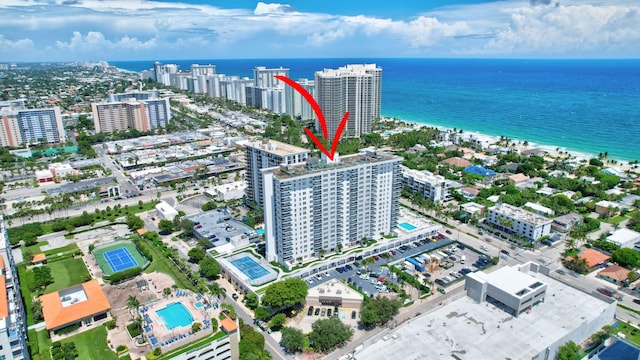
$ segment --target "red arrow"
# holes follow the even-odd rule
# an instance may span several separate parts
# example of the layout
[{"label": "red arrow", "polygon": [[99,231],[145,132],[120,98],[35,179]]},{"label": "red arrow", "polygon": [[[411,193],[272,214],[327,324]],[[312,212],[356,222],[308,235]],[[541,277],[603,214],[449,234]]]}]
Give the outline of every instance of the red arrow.
[{"label": "red arrow", "polygon": [[[325,117],[319,105],[310,93],[299,84],[287,77],[276,75],[274,77],[284,82],[293,88],[303,96],[305,100],[309,103],[317,117],[322,129],[323,135],[325,140],[328,140],[328,134]],[[349,116],[349,112],[346,112],[343,117],[335,134],[334,134],[332,147],[330,152],[325,148],[320,140],[307,128],[304,129],[310,140],[314,142],[319,149],[331,160],[333,160],[340,137],[346,125]]]}]

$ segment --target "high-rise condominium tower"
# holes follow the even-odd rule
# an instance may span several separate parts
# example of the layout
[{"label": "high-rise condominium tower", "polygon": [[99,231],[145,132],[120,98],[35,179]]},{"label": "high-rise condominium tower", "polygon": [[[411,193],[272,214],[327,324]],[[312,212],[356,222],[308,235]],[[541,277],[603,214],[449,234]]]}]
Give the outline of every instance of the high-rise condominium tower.
[{"label": "high-rise condominium tower", "polygon": [[[323,111],[327,125],[329,139],[332,139],[345,113],[349,112],[349,117],[342,137],[358,137],[363,134],[370,133],[373,120],[380,117],[381,97],[381,79],[382,69],[373,64],[356,65],[349,65],[335,69],[326,69],[315,73],[315,84],[318,103]],[[321,131],[320,126],[316,119],[317,131]]]}]

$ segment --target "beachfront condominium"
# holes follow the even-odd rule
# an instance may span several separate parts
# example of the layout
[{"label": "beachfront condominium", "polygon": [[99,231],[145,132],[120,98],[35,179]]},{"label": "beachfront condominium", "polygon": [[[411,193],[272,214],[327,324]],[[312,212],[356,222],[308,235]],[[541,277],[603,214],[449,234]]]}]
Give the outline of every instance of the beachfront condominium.
[{"label": "beachfront condominium", "polygon": [[306,164],[286,165],[262,170],[266,245],[266,256],[268,261],[276,261],[289,268],[299,263],[315,259],[329,253],[350,248],[367,239],[377,239],[384,235],[389,235],[397,225],[399,214],[399,201],[401,186],[400,157],[367,149],[357,154],[341,157],[337,154],[332,162],[325,157],[309,159]]},{"label": "beachfront condominium", "polygon": [[65,141],[65,134],[62,122],[61,112],[59,107],[32,109],[27,109],[20,106],[11,106],[3,107],[0,110],[0,146],[18,147],[25,144],[62,143]]},{"label": "beachfront condominium", "polygon": [[[286,114],[295,119],[306,120],[310,120],[314,119],[314,113],[311,106],[303,97],[300,93],[289,86],[285,87],[286,110]],[[315,81],[304,78],[302,78],[295,81],[304,89],[316,99]]]},{"label": "beachfront condominium", "polygon": [[448,199],[449,193],[449,184],[443,176],[439,175],[435,175],[431,172],[414,170],[404,166],[401,166],[403,186],[412,192],[421,194],[424,198],[432,200],[433,202],[440,203]]},{"label": "beachfront condominium", "polygon": [[260,140],[244,144],[246,157],[246,169],[245,174],[247,186],[246,191],[246,201],[249,206],[259,209],[263,207],[263,182],[261,169],[276,167],[282,165],[292,165],[306,162],[309,155],[309,150],[288,144],[273,140]]},{"label": "beachfront condominium", "polygon": [[143,132],[162,127],[166,127],[169,123],[171,117],[169,99],[148,98],[144,100],[139,100],[134,97],[122,97],[120,101],[100,103],[92,103],[92,110],[95,129],[96,133],[103,132],[109,132],[135,129]]},{"label": "beachfront condominium", "polygon": [[[315,73],[315,81],[317,101],[324,114],[326,122],[329,139],[332,139],[345,113],[349,111],[349,117],[342,137],[357,137],[371,132],[372,122],[380,117],[381,97],[381,83],[382,69],[373,64],[351,64],[337,69],[326,69]],[[322,129],[316,118],[316,126],[318,132]]]},{"label": "beachfront condominium", "polygon": [[504,203],[499,203],[489,208],[487,221],[498,229],[505,232],[521,236],[530,241],[534,241],[544,236],[549,235],[553,220],[520,208]]}]

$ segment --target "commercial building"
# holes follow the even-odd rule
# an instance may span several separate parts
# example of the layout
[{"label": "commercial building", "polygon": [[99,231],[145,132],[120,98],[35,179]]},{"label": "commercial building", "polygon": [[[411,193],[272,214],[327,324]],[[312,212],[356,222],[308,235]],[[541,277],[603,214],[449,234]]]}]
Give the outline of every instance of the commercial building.
[{"label": "commercial building", "polygon": [[552,220],[517,207],[503,203],[499,203],[488,209],[488,216],[487,221],[498,229],[509,233],[513,233],[522,236],[527,240],[534,241],[543,236],[549,235],[551,226]]},{"label": "commercial building", "polygon": [[320,285],[310,288],[306,300],[306,305],[318,306],[325,305],[336,306],[356,309],[360,309],[362,303],[364,299],[363,295],[338,280],[334,279]]},{"label": "commercial building", "polygon": [[164,127],[169,124],[171,116],[170,106],[168,98],[159,99],[155,97],[153,92],[149,93],[139,93],[111,94],[109,98],[118,99],[120,101],[113,101],[102,103],[92,103],[92,113],[96,132],[109,132],[133,129],[144,132],[160,127]]},{"label": "commercial building", "polygon": [[230,215],[226,209],[216,209],[184,217],[194,222],[195,226],[193,232],[196,239],[208,239],[219,254],[229,252],[235,249],[247,246],[260,241],[260,235],[252,228],[242,222],[235,219]]},{"label": "commercial building", "polygon": [[62,122],[61,112],[59,107],[32,109],[28,109],[16,107],[5,107],[0,110],[0,146],[18,147],[25,144],[58,143],[63,143],[65,140],[65,134]]},{"label": "commercial building", "polygon": [[45,328],[51,331],[55,331],[68,326],[76,324],[82,325],[84,329],[89,326],[94,322],[106,319],[111,308],[109,302],[96,279],[65,289],[40,296],[45,324]]},{"label": "commercial building", "polygon": [[246,193],[247,197],[246,200],[249,205],[256,208],[262,208],[264,204],[262,190],[263,192],[261,169],[276,167],[282,165],[293,165],[303,163],[306,161],[309,155],[309,150],[298,147],[273,140],[262,140],[244,144],[246,156],[246,170],[245,174],[247,185]]},{"label": "commercial building", "polygon": [[570,213],[554,218],[551,226],[553,230],[562,233],[567,233],[573,229],[579,226],[583,223],[584,219],[582,215],[574,213]]},{"label": "commercial building", "polygon": [[[378,336],[364,342],[362,348],[355,352],[354,358],[371,360],[384,359],[443,359],[476,360],[520,359],[551,360],[556,358],[558,348],[568,342],[583,343],[604,326],[612,322],[615,314],[616,300],[595,294],[588,294],[564,284],[548,276],[550,269],[531,263],[527,263],[509,268],[495,277],[491,274],[486,275],[486,281],[497,287],[490,291],[487,283],[486,293],[496,297],[520,299],[516,293],[527,288],[530,292],[522,296],[544,296],[544,300],[514,317],[512,307],[487,296],[485,301],[480,303],[473,297],[481,293],[474,285],[485,287],[476,279],[484,276],[467,277],[466,285],[469,295],[446,300],[432,311],[411,319],[391,330],[385,330]],[[520,284],[510,276],[527,281]],[[540,295],[541,288],[545,288],[544,295]],[[544,285],[531,287],[538,282]],[[504,289],[508,294],[500,294]]]},{"label": "commercial building", "polygon": [[[337,69],[326,69],[315,73],[315,81],[317,101],[325,116],[329,140],[333,140],[334,135],[345,113],[349,111],[349,117],[342,137],[357,137],[371,132],[372,122],[380,117],[382,69],[373,64],[351,64]],[[316,127],[320,132],[320,124],[316,118]]]},{"label": "commercial building", "polygon": [[29,359],[29,351],[26,343],[27,333],[27,327],[25,310],[20,291],[20,285],[16,267],[11,250],[9,239],[5,227],[4,222],[0,217],[0,359]]},{"label": "commercial building", "polygon": [[173,221],[175,217],[179,214],[177,210],[166,202],[164,201],[160,201],[155,207],[158,218],[162,220],[166,220]]},{"label": "commercial building", "polygon": [[209,341],[199,340],[197,346],[183,346],[188,350],[169,356],[173,360],[239,360],[239,354],[240,329],[237,323],[228,317],[219,321],[220,327],[224,334],[219,333],[208,337]]},{"label": "commercial building", "polygon": [[315,259],[326,253],[349,248],[365,239],[379,238],[383,235],[391,234],[398,223],[401,182],[400,166],[402,158],[368,149],[357,154],[341,157],[337,153],[333,162],[326,159],[310,159],[306,164],[286,165],[263,170],[263,190],[266,243],[266,256],[268,261],[276,261],[291,268],[296,263]]},{"label": "commercial building", "polygon": [[437,203],[440,203],[446,200],[449,195],[449,188],[448,184],[443,176],[434,174],[426,171],[417,171],[404,166],[401,166],[403,186],[415,193],[421,194],[424,198],[429,199]]}]

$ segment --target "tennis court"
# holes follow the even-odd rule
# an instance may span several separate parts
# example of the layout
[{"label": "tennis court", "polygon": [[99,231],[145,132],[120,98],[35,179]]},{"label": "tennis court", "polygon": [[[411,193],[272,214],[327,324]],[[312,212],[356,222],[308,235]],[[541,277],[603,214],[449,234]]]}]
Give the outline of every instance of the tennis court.
[{"label": "tennis court", "polygon": [[102,248],[96,248],[93,252],[96,261],[102,270],[104,276],[109,276],[114,273],[137,267],[143,268],[148,264],[148,260],[146,260],[138,250],[133,243],[126,241],[122,242],[118,242],[110,246]]},{"label": "tennis court", "polygon": [[252,280],[254,280],[269,274],[269,271],[250,257],[246,256],[230,261],[235,266]]},{"label": "tennis court", "polygon": [[103,253],[103,255],[110,266],[114,272],[120,271],[137,266],[136,262],[126,248],[120,248]]}]

